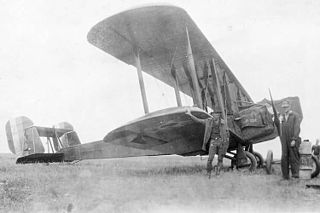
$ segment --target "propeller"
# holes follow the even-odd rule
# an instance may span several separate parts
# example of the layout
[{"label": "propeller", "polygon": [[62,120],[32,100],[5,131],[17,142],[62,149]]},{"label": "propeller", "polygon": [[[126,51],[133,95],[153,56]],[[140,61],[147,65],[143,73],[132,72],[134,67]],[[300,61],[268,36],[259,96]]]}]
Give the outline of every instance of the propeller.
[{"label": "propeller", "polygon": [[271,101],[271,103],[274,115],[274,123],[276,126],[279,137],[281,135],[280,124],[280,120],[278,116],[278,114],[275,107],[273,99],[271,94],[271,90],[269,88],[269,93]]}]

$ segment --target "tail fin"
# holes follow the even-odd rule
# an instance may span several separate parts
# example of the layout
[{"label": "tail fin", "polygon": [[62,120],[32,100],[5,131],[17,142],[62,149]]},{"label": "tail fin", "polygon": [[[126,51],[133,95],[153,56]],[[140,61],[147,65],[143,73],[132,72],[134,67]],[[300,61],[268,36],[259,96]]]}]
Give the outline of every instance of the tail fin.
[{"label": "tail fin", "polygon": [[81,144],[81,143],[77,134],[74,130],[73,126],[70,123],[66,122],[62,122],[55,125],[54,124],[54,128],[60,129],[64,129],[69,130],[71,131],[65,133],[59,138],[61,142],[62,148],[69,147],[75,145]]},{"label": "tail fin", "polygon": [[5,126],[8,144],[10,151],[15,154],[19,156],[23,156],[35,153],[42,153],[44,152],[44,148],[39,136],[38,133],[34,127],[33,129],[33,122],[28,118],[24,116],[19,117],[8,120]]}]

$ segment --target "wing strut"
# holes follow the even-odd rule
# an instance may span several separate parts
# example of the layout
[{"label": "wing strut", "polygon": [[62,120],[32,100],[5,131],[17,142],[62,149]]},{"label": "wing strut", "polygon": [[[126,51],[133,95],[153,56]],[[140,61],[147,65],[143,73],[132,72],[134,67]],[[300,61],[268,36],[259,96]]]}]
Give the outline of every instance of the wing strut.
[{"label": "wing strut", "polygon": [[197,103],[194,103],[197,107],[202,108],[203,108],[202,100],[197,77],[194,60],[191,47],[189,35],[188,29],[186,26],[186,31],[188,44],[187,51],[187,57],[189,65],[191,71],[191,75],[194,91],[195,89],[195,102]]},{"label": "wing strut", "polygon": [[176,47],[172,58],[170,66],[171,68],[171,74],[173,78],[174,82],[174,88],[177,104],[178,107],[181,107],[182,105],[180,93],[178,85],[179,85],[177,76],[176,71],[176,69],[174,65],[174,61],[177,49],[177,47]]},{"label": "wing strut", "polygon": [[136,49],[135,54],[136,65],[140,88],[142,98],[144,109],[145,114],[149,113],[148,103],[147,101],[145,88],[143,78],[141,66],[140,60],[139,49]]},{"label": "wing strut", "polygon": [[220,108],[222,112],[222,116],[226,123],[227,125],[227,116],[225,110],[224,102],[222,96],[220,84],[219,75],[216,68],[215,63],[215,61],[213,57],[212,60],[212,64],[213,70],[211,70],[212,74],[213,77],[214,75],[216,82],[216,88],[218,99],[218,103],[219,101]]},{"label": "wing strut", "polygon": [[173,76],[174,80],[174,88],[177,104],[177,106],[180,107],[182,106],[182,103],[179,89],[178,84],[178,80],[176,74],[176,70],[174,66],[174,64],[171,68],[171,72]]}]

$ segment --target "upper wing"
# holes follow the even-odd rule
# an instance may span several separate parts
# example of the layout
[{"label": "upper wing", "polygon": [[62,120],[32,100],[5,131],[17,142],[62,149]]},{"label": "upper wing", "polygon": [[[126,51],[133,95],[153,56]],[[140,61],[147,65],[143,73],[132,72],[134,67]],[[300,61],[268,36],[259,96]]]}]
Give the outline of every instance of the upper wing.
[{"label": "upper wing", "polygon": [[[209,61],[214,58],[219,72],[226,73],[227,78],[232,97],[239,100],[252,102],[252,100],[236,78],[187,13],[183,9],[172,6],[149,6],[125,11],[108,18],[100,22],[93,27],[88,34],[88,41],[95,46],[112,55],[122,61],[130,65],[136,66],[135,61],[135,52],[139,50],[142,70],[169,85],[174,86],[176,77],[180,91],[192,96],[192,84],[186,70],[187,50],[187,39],[186,28],[188,31],[194,60],[200,85],[205,85],[208,80],[208,73],[207,69]],[[175,74],[171,73],[173,65],[176,69]]]}]

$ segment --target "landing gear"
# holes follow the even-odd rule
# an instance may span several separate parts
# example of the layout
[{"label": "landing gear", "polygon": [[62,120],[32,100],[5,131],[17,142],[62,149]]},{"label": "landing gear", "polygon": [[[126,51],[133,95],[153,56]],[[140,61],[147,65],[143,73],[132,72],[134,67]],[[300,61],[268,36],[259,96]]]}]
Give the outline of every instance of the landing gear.
[{"label": "landing gear", "polygon": [[245,156],[246,154],[247,160],[248,162],[246,164],[238,166],[241,167],[248,167],[249,171],[252,172],[256,170],[257,166],[257,161],[255,155],[247,151],[245,151]]},{"label": "landing gear", "polygon": [[[254,154],[253,154],[248,151],[243,151],[243,150],[237,153],[237,154],[233,152],[228,152],[229,155],[227,155],[225,157],[231,160],[231,168],[232,170],[235,166],[238,170],[248,169],[251,172],[255,171],[257,167],[257,160]],[[234,156],[230,156],[230,155],[232,155]]]},{"label": "landing gear", "polygon": [[262,168],[264,165],[264,160],[261,154],[257,152],[254,151],[253,153],[257,161],[257,168]]}]

